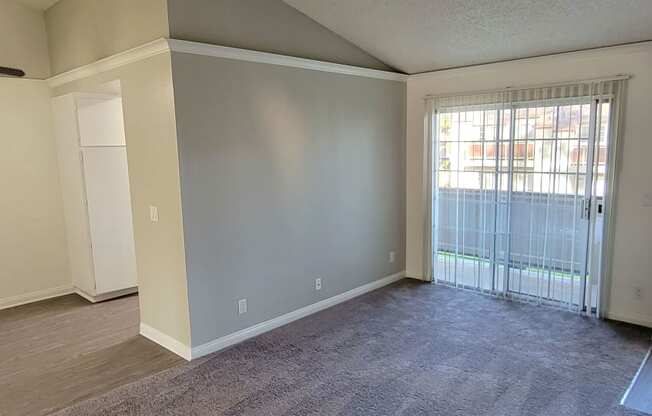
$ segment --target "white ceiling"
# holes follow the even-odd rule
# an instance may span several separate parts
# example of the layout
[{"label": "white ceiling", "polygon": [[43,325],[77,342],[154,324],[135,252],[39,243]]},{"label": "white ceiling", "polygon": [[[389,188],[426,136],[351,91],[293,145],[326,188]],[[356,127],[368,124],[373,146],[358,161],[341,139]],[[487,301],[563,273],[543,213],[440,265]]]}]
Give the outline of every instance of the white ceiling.
[{"label": "white ceiling", "polygon": [[42,11],[47,9],[60,0],[16,0],[20,3],[31,8],[38,10],[42,10]]},{"label": "white ceiling", "polygon": [[410,74],[434,70],[620,44],[652,39],[652,0],[283,0],[287,3],[394,68]]}]

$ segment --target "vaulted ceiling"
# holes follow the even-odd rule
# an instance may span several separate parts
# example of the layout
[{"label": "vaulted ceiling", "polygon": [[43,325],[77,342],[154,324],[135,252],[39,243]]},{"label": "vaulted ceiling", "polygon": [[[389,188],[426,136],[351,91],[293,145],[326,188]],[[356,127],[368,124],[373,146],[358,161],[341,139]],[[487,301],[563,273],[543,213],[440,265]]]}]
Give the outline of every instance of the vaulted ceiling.
[{"label": "vaulted ceiling", "polygon": [[648,40],[652,40],[652,0],[283,0],[287,3],[392,67],[407,73],[413,73],[592,48]]}]

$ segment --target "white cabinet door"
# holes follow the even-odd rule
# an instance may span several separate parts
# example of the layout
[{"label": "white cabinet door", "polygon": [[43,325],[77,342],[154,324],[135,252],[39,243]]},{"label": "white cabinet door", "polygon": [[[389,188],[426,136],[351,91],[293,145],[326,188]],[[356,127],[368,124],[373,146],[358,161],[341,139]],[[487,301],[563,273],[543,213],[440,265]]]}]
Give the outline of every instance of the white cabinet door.
[{"label": "white cabinet door", "polygon": [[80,146],[84,147],[97,146],[122,146],[126,145],[123,118],[122,100],[120,97],[110,98],[102,98],[83,96],[77,97],[77,114],[79,126],[80,142]]},{"label": "white cabinet door", "polygon": [[137,286],[136,275],[136,265],[133,230],[126,152],[124,147],[91,147],[81,149],[84,168],[84,174],[96,284],[97,295],[109,292]]}]

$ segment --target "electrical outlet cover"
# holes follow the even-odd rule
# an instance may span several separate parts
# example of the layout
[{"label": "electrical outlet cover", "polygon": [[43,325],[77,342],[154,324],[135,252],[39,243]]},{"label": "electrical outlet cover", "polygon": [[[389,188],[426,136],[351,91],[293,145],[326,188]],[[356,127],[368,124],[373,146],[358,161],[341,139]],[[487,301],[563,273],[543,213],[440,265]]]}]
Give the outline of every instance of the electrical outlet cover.
[{"label": "electrical outlet cover", "polygon": [[247,301],[246,299],[242,299],[238,301],[238,314],[243,314],[247,312]]}]

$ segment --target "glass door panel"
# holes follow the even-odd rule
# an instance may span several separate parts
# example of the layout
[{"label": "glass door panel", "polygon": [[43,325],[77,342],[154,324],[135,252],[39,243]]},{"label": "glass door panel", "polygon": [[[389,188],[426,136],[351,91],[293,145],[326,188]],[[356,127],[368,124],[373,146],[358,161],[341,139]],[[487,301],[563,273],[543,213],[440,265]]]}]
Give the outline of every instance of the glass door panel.
[{"label": "glass door panel", "polygon": [[483,291],[583,308],[585,296],[594,296],[588,284],[590,269],[598,266],[589,264],[589,232],[600,218],[589,219],[590,202],[599,203],[604,191],[604,181],[608,132],[609,104],[586,101],[565,104],[533,104],[503,109],[439,112],[436,126],[438,141],[435,145],[435,166],[433,216],[433,254],[435,277],[437,282]]},{"label": "glass door panel", "polygon": [[563,303],[577,308],[583,301],[582,295],[585,283],[589,221],[583,210],[590,195],[591,172],[587,158],[591,148],[590,131],[582,126],[589,126],[592,110],[591,103],[548,106],[530,106],[515,109],[515,150],[512,172],[513,177],[510,202],[510,250],[507,274],[509,293],[534,298],[542,302]]},{"label": "glass door panel", "polygon": [[435,202],[433,224],[437,238],[433,239],[435,276],[439,282],[491,292],[502,285],[502,280],[495,278],[501,267],[499,263],[504,257],[505,233],[505,194],[508,188],[508,175],[502,172],[509,164],[508,157],[511,147],[509,135],[511,110],[482,110],[440,113],[438,123],[440,141],[436,153]]}]

